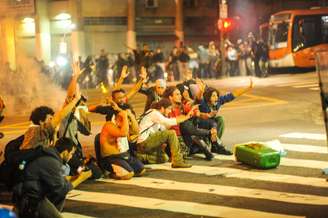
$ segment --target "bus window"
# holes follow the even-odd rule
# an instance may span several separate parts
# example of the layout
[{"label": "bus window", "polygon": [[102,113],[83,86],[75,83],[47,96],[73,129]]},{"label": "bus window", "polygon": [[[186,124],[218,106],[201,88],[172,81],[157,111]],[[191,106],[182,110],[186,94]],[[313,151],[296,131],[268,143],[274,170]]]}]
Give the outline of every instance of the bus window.
[{"label": "bus window", "polygon": [[274,49],[283,48],[287,47],[288,33],[289,24],[286,22],[283,22],[279,23],[275,23],[271,26],[269,34],[269,44],[271,49]]},{"label": "bus window", "polygon": [[294,20],[293,27],[292,41],[292,45],[293,53],[303,49],[313,46],[325,43],[328,43],[328,15],[309,15],[307,16],[296,16]]}]

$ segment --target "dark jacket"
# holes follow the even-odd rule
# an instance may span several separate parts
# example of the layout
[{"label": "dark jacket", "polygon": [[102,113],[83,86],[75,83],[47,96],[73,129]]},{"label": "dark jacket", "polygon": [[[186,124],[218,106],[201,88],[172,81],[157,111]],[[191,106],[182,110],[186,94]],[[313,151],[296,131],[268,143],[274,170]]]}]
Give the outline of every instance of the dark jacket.
[{"label": "dark jacket", "polygon": [[155,87],[151,87],[149,88],[141,88],[139,91],[139,93],[141,93],[147,96],[147,100],[145,105],[144,112],[148,111],[149,110],[152,103],[155,102],[159,101],[160,100],[160,96],[157,95],[155,91]]},{"label": "dark jacket", "polygon": [[44,149],[44,155],[34,160],[28,164],[25,168],[24,172],[22,193],[32,198],[40,199],[46,196],[51,202],[55,204],[59,202],[65,198],[67,193],[73,188],[71,183],[64,178],[62,166],[63,166],[63,162],[59,154],[55,148],[52,147]]}]

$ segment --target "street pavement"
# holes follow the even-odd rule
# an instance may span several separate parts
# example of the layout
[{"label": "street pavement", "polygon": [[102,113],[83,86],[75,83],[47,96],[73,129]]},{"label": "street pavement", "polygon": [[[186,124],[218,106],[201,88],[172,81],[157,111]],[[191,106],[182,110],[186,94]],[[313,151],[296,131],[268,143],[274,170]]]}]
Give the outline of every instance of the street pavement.
[{"label": "street pavement", "polygon": [[[121,181],[105,178],[95,181],[87,181],[69,193],[64,210],[64,217],[172,217],[176,218],[185,217],[225,217],[230,218],[247,217],[303,217],[324,218],[328,217],[328,183],[321,169],[328,167],[328,154],[325,129],[322,116],[318,80],[315,73],[298,74],[276,75],[265,78],[253,78],[255,86],[252,92],[248,93],[223,107],[221,112],[226,124],[226,129],[223,139],[224,144],[230,149],[236,144],[252,141],[259,141],[282,146],[288,154],[281,159],[281,165],[277,169],[259,170],[236,162],[233,156],[216,155],[213,161],[205,161],[202,155],[196,155],[189,161],[194,165],[191,169],[172,169],[169,163],[157,165],[147,165],[147,172],[145,176],[136,178],[126,181]],[[9,117],[1,124],[0,131],[4,132],[7,137],[1,140],[2,146],[10,139],[22,134],[28,126],[27,117]],[[218,88],[222,93],[248,85],[249,78],[243,77],[237,77],[218,80],[207,80],[208,85]],[[91,118],[93,122],[93,136],[81,137],[85,152],[93,154],[93,137],[100,131],[105,119],[103,116],[91,114]],[[83,92],[88,97],[90,105],[100,103],[106,96],[98,90],[88,90]],[[138,93],[130,102],[135,108],[138,114],[142,114],[145,98]]]}]

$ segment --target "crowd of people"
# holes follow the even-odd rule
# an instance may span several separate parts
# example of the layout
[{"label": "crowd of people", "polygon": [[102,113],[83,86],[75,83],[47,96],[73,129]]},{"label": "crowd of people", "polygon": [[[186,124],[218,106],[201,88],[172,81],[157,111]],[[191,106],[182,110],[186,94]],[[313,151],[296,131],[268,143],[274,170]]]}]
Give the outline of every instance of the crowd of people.
[{"label": "crowd of people", "polygon": [[[193,78],[209,79],[230,76],[249,76],[266,77],[268,74],[268,48],[262,39],[257,40],[251,32],[244,40],[239,39],[233,44],[228,38],[224,42],[224,62],[222,59],[219,46],[212,41],[207,44],[203,44],[188,46],[183,45],[179,48],[173,47],[171,51],[163,51],[161,47],[152,48],[147,44],[143,44],[142,49],[132,49],[128,52],[124,52],[117,54],[108,54],[103,48],[99,55],[95,57],[90,55],[83,60],[81,56],[79,60],[80,67],[85,69],[79,81],[83,88],[91,88],[102,85],[109,86],[113,85],[114,81],[118,79],[123,66],[128,66],[130,74],[123,83],[131,83],[136,82],[138,76],[136,72],[139,71],[141,66],[146,67],[150,81],[153,82],[158,79],[165,79],[169,81],[175,81],[186,80]],[[67,73],[58,73],[58,68],[55,67],[51,68],[44,67],[44,71],[52,77],[54,81],[67,80]]]},{"label": "crowd of people", "polygon": [[[184,60],[189,60],[189,54],[185,53],[185,57],[179,59],[177,66],[174,66],[173,55],[170,60],[171,69],[177,68],[183,74],[175,73],[180,82],[176,85],[170,87],[163,76],[152,77],[151,65],[147,64],[147,54],[140,55],[140,67],[135,68],[135,72],[139,72],[135,84],[128,93],[121,86],[128,77],[131,65],[123,65],[120,69],[119,76],[115,79],[116,83],[111,86],[112,90],[105,103],[100,103],[96,105],[88,105],[87,100],[81,94],[79,86],[83,86],[85,76],[90,70],[88,66],[75,63],[72,67],[72,76],[67,89],[67,96],[61,109],[58,112],[47,106],[41,106],[34,109],[31,113],[30,118],[31,124],[23,135],[9,142],[5,149],[5,160],[1,165],[1,180],[12,190],[15,210],[20,217],[61,217],[60,212],[63,208],[66,195],[72,188],[89,178],[98,179],[104,173],[115,179],[130,179],[135,176],[141,176],[146,172],[144,164],[159,164],[171,161],[171,168],[188,168],[193,166],[185,160],[197,153],[203,154],[205,160],[212,161],[214,152],[223,155],[233,155],[224,145],[221,139],[224,132],[225,122],[219,111],[222,105],[232,101],[239,96],[251,90],[253,86],[251,79],[249,86],[226,93],[221,93],[217,89],[210,87],[197,77],[199,72],[193,77],[194,72],[190,71],[190,66],[182,66],[189,62],[178,63]],[[100,133],[95,137],[94,144],[96,159],[88,158],[83,152],[82,146],[79,140],[79,134],[91,135],[91,125],[87,113],[99,113],[105,115],[106,120]],[[133,105],[129,104],[129,100],[139,92],[147,97],[144,112],[138,117],[134,111]],[[109,66],[104,52],[98,67],[104,69]],[[0,98],[0,118],[3,118],[4,103]],[[106,80],[104,71],[99,71],[99,78]],[[156,50],[157,60],[162,60],[160,50]],[[149,86],[148,79],[155,82],[153,86]],[[215,78],[216,73],[206,75]],[[182,54],[187,51],[182,47]],[[202,69],[209,67],[202,64]]]}]

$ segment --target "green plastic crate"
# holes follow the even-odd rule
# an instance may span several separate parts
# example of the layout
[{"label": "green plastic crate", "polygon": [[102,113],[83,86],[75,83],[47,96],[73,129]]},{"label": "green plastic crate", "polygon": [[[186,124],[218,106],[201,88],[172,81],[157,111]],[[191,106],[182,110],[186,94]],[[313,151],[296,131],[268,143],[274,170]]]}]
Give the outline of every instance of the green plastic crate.
[{"label": "green plastic crate", "polygon": [[276,168],[280,163],[280,156],[279,152],[272,149],[268,147],[261,143],[253,142],[248,143],[235,145],[235,156],[237,161],[240,162],[253,166],[257,168],[265,169]]}]

